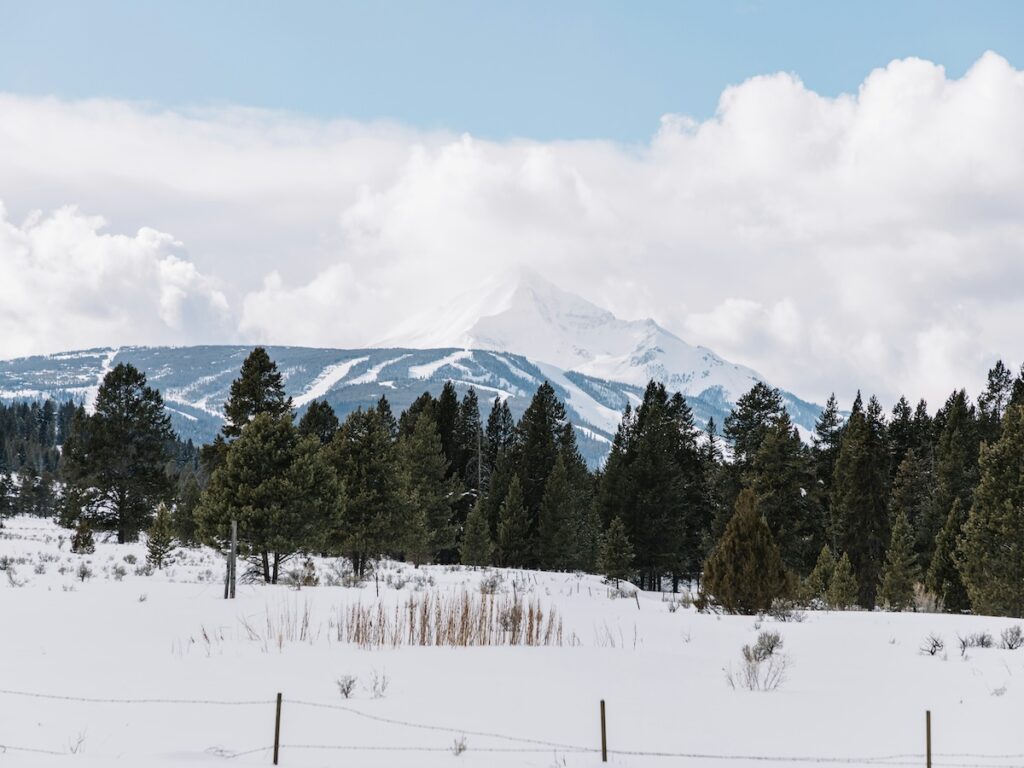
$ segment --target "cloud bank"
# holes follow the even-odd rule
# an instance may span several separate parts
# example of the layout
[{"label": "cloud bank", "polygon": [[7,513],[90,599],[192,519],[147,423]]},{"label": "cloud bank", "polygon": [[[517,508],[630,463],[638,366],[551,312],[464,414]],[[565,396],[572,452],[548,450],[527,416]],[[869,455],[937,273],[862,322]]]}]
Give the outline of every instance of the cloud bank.
[{"label": "cloud bank", "polygon": [[1024,75],[995,54],[986,54],[961,79],[949,79],[940,66],[916,59],[899,60],[869,74],[856,94],[824,98],[787,73],[757,77],[724,91],[715,117],[702,122],[667,114],[648,143],[493,141],[377,123],[324,122],[239,108],[172,113],[113,101],[71,102],[0,95],[0,264],[6,277],[0,289],[0,356],[102,344],[234,341],[343,346],[373,344],[410,316],[444,304],[502,271],[522,264],[626,318],[650,316],[688,340],[759,370],[774,383],[820,401],[833,389],[847,401],[859,386],[891,400],[902,392],[938,403],[955,385],[978,389],[996,356],[1018,364],[1024,352],[1024,145]]}]

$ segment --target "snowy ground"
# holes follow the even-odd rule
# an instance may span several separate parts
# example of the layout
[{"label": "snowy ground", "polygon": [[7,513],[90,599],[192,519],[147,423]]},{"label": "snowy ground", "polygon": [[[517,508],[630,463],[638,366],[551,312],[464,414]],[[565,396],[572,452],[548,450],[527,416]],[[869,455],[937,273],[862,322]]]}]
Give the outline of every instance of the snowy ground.
[{"label": "snowy ground", "polygon": [[[956,636],[986,631],[996,639],[1014,620],[917,614],[809,613],[801,623],[699,614],[650,594],[616,600],[596,576],[386,565],[379,586],[302,588],[241,585],[236,601],[222,600],[223,561],[211,551],[181,551],[175,564],[149,575],[136,573],[145,547],[100,543],[94,556],[70,555],[67,532],[41,520],[18,518],[0,531],[0,556],[10,558],[0,583],[0,766],[87,766],[270,765],[276,692],[283,692],[281,766],[600,766],[599,748],[599,700],[607,700],[610,763],[622,766],[689,765],[750,766],[756,757],[784,758],[768,764],[805,765],[808,758],[867,765],[923,765],[925,709],[933,712],[936,765],[1024,766],[1024,650],[971,649],[962,657]],[[562,647],[397,648],[364,650],[336,640],[335,619],[346,605],[401,604],[412,595],[479,595],[481,581],[498,573],[503,591],[527,594],[564,618]],[[773,692],[732,690],[724,670],[739,668],[741,645],[754,642],[760,629],[780,632],[790,662],[785,682]],[[283,622],[310,615],[308,639],[279,642],[266,631],[268,618],[280,634]],[[946,653],[928,657],[918,650],[931,632],[945,638]],[[341,698],[336,681],[345,674],[358,679],[351,699]],[[373,675],[389,681],[382,698],[372,697]],[[76,574],[85,560],[94,574],[83,582]],[[672,752],[672,756],[638,756],[624,752]]]}]

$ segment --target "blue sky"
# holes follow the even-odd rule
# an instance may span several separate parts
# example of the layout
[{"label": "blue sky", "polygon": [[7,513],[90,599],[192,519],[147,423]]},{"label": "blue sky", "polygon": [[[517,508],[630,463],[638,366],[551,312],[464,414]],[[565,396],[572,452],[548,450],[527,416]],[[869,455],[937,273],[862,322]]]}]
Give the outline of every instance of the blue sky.
[{"label": "blue sky", "polygon": [[100,97],[149,102],[158,107],[234,104],[280,109],[318,117],[391,120],[422,129],[446,129],[494,139],[608,138],[624,142],[646,142],[665,113],[681,113],[701,119],[713,116],[722,88],[761,73],[795,72],[810,89],[827,96],[855,90],[869,72],[896,58],[918,56],[944,65],[950,77],[958,77],[989,48],[1019,67],[1024,61],[1024,3],[920,1],[798,2],[570,2],[366,2],[152,1],[0,0],[0,92],[70,98]]}]

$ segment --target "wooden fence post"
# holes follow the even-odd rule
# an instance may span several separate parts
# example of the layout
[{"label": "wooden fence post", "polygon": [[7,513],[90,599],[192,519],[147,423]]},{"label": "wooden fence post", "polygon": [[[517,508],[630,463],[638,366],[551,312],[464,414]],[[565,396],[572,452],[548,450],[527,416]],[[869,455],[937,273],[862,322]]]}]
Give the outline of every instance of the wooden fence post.
[{"label": "wooden fence post", "polygon": [[600,700],[600,714],[601,736],[601,742],[602,762],[607,762],[607,746],[606,723],[606,711],[605,700]]},{"label": "wooden fence post", "polygon": [[929,709],[926,713],[926,764],[927,768],[932,768],[932,740],[931,717],[931,713]]},{"label": "wooden fence post", "polygon": [[278,692],[276,700],[276,711],[274,737],[273,764],[278,766],[280,739],[281,710],[282,706],[282,693]]}]

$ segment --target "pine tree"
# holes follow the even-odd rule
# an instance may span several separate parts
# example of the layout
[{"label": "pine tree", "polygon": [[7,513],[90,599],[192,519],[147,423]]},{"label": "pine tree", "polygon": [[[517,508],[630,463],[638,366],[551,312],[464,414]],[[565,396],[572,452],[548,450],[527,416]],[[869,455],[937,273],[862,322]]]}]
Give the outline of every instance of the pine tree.
[{"label": "pine tree", "polygon": [[817,601],[827,605],[828,601],[828,590],[831,583],[836,563],[835,558],[830,548],[825,544],[819,554],[815,566],[811,572],[803,581],[801,588],[801,597],[805,602],[810,603]]},{"label": "pine tree", "polygon": [[725,421],[724,435],[732,442],[734,460],[743,468],[755,456],[768,429],[780,419],[784,410],[780,391],[762,382],[757,382],[750,390],[739,398],[734,408]]},{"label": "pine tree", "polygon": [[817,480],[822,492],[821,500],[825,521],[830,520],[831,495],[834,472],[840,449],[843,419],[839,412],[838,402],[833,392],[817,420],[812,438],[812,449]]},{"label": "pine tree", "polygon": [[489,476],[496,470],[499,453],[508,453],[513,447],[516,440],[515,423],[506,400],[495,396],[486,426],[484,444],[485,468],[485,478]]},{"label": "pine tree", "polygon": [[447,466],[436,425],[429,412],[423,412],[418,417],[412,433],[398,442],[398,453],[402,476],[402,490],[405,508],[409,511],[406,535],[406,556],[416,564],[436,560],[442,551],[454,547],[456,530],[452,523],[453,504],[462,495],[458,477],[446,478]]},{"label": "pine tree", "polygon": [[999,438],[1001,420],[1012,395],[1013,385],[1013,375],[1001,360],[998,360],[988,373],[986,390],[979,396],[978,401],[979,416],[978,421],[982,440],[991,444]]},{"label": "pine tree", "polygon": [[974,487],[978,480],[979,441],[976,414],[964,391],[960,390],[952,394],[936,419],[942,424],[935,450],[936,496],[936,507],[939,515],[934,521],[932,533],[936,535],[955,498],[959,500],[965,514],[971,507]]},{"label": "pine tree", "polygon": [[850,559],[844,552],[834,567],[828,591],[828,601],[829,607],[835,610],[845,610],[854,607],[858,604],[858,595],[861,594],[857,582]]},{"label": "pine tree", "polygon": [[904,513],[900,512],[894,519],[890,541],[881,575],[878,595],[880,602],[892,610],[902,611],[914,606],[914,588],[920,578],[920,571],[914,549],[914,534],[909,521]]},{"label": "pine tree", "polygon": [[816,491],[814,469],[809,451],[805,448],[787,413],[783,410],[782,415],[766,432],[745,476],[746,484],[758,495],[760,512],[771,530],[785,565],[800,575],[809,573],[824,542],[824,525]]},{"label": "pine tree", "polygon": [[334,468],[344,490],[330,518],[326,543],[327,551],[349,557],[357,576],[364,576],[373,560],[386,553],[398,555],[402,545],[401,520],[397,515],[403,508],[402,477],[397,468],[397,442],[393,436],[387,416],[380,407],[368,410],[358,409],[349,414],[325,451],[327,459]]},{"label": "pine tree", "polygon": [[890,533],[886,504],[888,495],[889,457],[884,437],[884,424],[877,402],[873,397],[867,410],[861,407],[852,413],[845,427],[834,477],[831,515],[833,542],[848,558],[860,588],[858,603],[864,607],[874,607],[878,579]]},{"label": "pine tree", "polygon": [[541,506],[538,532],[539,564],[541,568],[553,570],[565,570],[571,567],[574,560],[572,549],[574,541],[573,526],[576,510],[567,470],[563,458],[559,456],[546,484]]},{"label": "pine tree", "polygon": [[890,495],[889,505],[890,515],[894,519],[901,515],[906,517],[914,533],[914,549],[918,566],[922,571],[926,570],[931,558],[937,528],[934,524],[935,506],[934,492],[935,480],[930,461],[919,457],[915,449],[911,448],[907,452],[896,472]]},{"label": "pine tree", "polygon": [[1001,436],[995,443],[983,449],[980,460],[981,480],[974,494],[974,503],[967,520],[958,558],[959,568],[974,610],[981,613],[1019,617],[1024,616],[1024,406],[1014,406],[1007,409],[1001,427]]},{"label": "pine tree", "polygon": [[709,556],[704,568],[703,590],[727,611],[731,613],[751,614],[769,609],[775,599],[785,596],[789,587],[789,578],[769,528],[760,515],[755,494],[749,489],[740,492],[734,515],[727,525],[724,534]]},{"label": "pine tree", "polygon": [[326,445],[332,440],[340,425],[334,410],[325,400],[312,400],[299,422],[298,429],[300,435],[316,437],[322,445]]},{"label": "pine tree", "polygon": [[71,552],[78,554],[93,554],[95,551],[95,540],[90,526],[87,520],[83,518],[78,521],[76,529],[71,541]]},{"label": "pine tree", "polygon": [[221,431],[225,438],[237,438],[245,426],[258,414],[265,413],[278,417],[291,413],[293,399],[285,394],[282,374],[278,371],[276,363],[271,360],[265,348],[258,346],[250,353],[242,364],[239,377],[232,382],[228,399],[224,404],[225,424]]},{"label": "pine tree", "polygon": [[482,501],[478,500],[468,514],[464,533],[460,546],[460,559],[464,565],[484,566],[491,564],[494,547],[491,536],[486,514],[484,510]]},{"label": "pine tree", "polygon": [[611,521],[602,541],[600,559],[600,567],[606,578],[614,580],[616,588],[621,580],[628,580],[632,572],[633,549],[622,520],[617,517]]},{"label": "pine tree", "polygon": [[166,505],[162,503],[159,504],[147,537],[147,562],[157,568],[162,569],[169,555],[177,544],[171,514]]},{"label": "pine tree", "polygon": [[958,497],[953,502],[944,524],[938,536],[926,580],[927,589],[938,598],[944,610],[953,613],[959,613],[971,609],[970,600],[957,565],[957,553],[960,540],[967,517]]},{"label": "pine tree", "polygon": [[435,417],[438,431],[440,436],[442,450],[448,465],[448,477],[452,476],[458,469],[458,447],[456,432],[459,416],[459,402],[456,390],[453,382],[449,380],[444,383],[442,390],[437,400]]},{"label": "pine tree", "polygon": [[893,408],[888,428],[888,434],[890,450],[890,466],[894,474],[892,479],[895,480],[895,474],[909,452],[915,449],[916,441],[915,428],[913,420],[913,412],[906,397],[901,396],[899,400]]},{"label": "pine tree", "polygon": [[72,432],[64,447],[64,477],[77,492],[71,495],[84,503],[81,513],[87,515],[93,528],[116,531],[119,543],[135,541],[148,523],[152,508],[171,495],[171,483],[164,466],[169,459],[168,446],[175,439],[159,392],[147,385],[145,375],[129,364],[120,363],[105,376],[97,394],[93,415],[87,415],[82,408],[74,416]]},{"label": "pine tree", "polygon": [[317,438],[300,438],[288,412],[282,416],[262,413],[254,417],[231,444],[224,462],[213,474],[204,492],[196,514],[202,539],[211,545],[224,549],[232,520],[237,521],[240,554],[248,557],[267,583],[277,583],[283,563],[301,551],[322,550],[327,519],[337,502],[337,486],[334,472],[324,459]]},{"label": "pine tree", "polygon": [[509,482],[508,491],[501,505],[498,530],[497,554],[501,565],[507,567],[521,567],[530,557],[528,537],[529,525],[521,488],[518,477],[514,475]]}]

